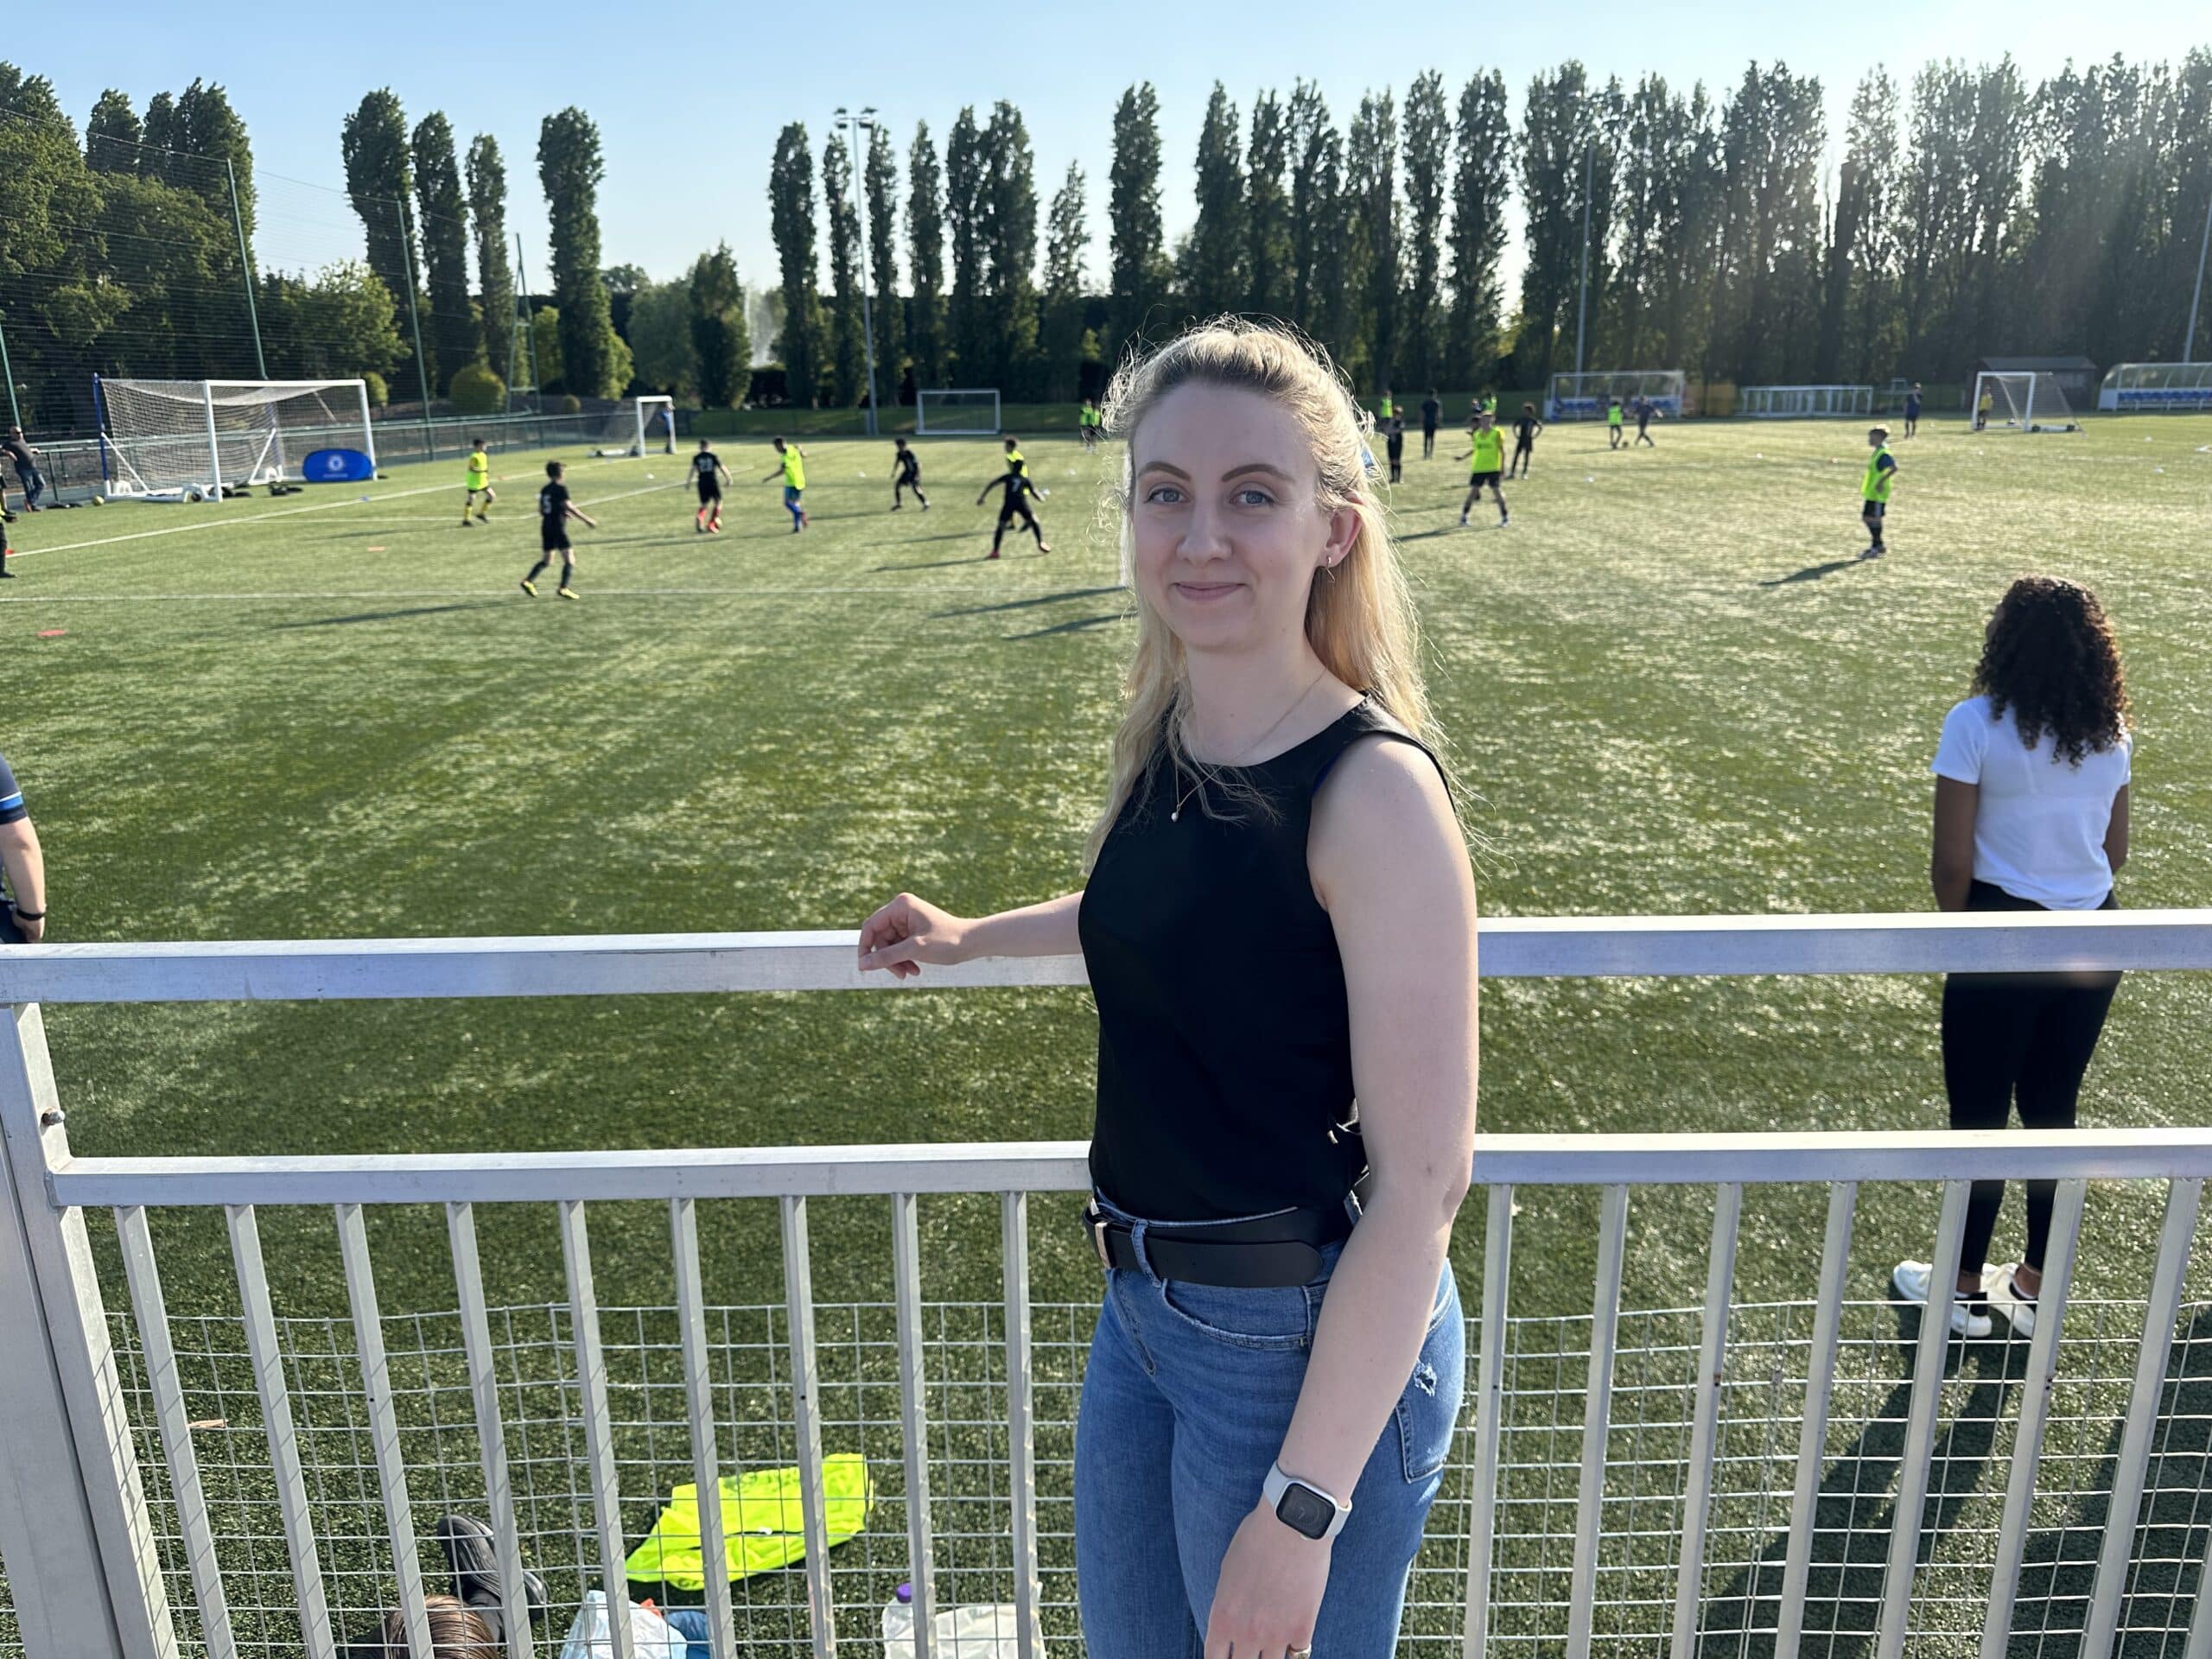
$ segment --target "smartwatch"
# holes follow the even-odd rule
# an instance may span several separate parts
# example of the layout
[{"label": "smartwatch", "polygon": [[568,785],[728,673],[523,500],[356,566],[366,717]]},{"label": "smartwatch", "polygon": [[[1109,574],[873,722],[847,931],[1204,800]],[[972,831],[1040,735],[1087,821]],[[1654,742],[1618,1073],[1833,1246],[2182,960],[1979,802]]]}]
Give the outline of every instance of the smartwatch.
[{"label": "smartwatch", "polygon": [[1271,1465],[1263,1487],[1263,1501],[1280,1521],[1308,1539],[1318,1541],[1332,1539],[1343,1529],[1352,1506],[1323,1490],[1284,1474],[1278,1463]]}]

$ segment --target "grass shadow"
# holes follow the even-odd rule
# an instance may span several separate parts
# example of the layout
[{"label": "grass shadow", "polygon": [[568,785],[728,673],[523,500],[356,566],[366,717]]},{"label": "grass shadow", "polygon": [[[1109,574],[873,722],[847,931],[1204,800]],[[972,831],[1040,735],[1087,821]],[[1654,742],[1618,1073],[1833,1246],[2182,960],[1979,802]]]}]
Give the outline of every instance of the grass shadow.
[{"label": "grass shadow", "polygon": [[337,626],[488,608],[510,603],[509,599],[486,599],[460,602],[276,623],[270,626],[274,631]]},{"label": "grass shadow", "polygon": [[1009,641],[1032,639],[1079,632],[1099,626],[1133,620],[1134,613],[1124,612],[1077,619],[1039,630],[1004,636]]},{"label": "grass shadow", "polygon": [[929,620],[943,620],[1033,607],[1074,599],[1117,594],[1123,590],[1117,585],[1072,590],[983,606],[973,607],[932,613]]},{"label": "grass shadow", "polygon": [[1767,588],[1821,580],[1833,574],[1873,562],[1855,557],[1834,560],[1803,568],[1785,576],[1760,581],[1757,585]]}]

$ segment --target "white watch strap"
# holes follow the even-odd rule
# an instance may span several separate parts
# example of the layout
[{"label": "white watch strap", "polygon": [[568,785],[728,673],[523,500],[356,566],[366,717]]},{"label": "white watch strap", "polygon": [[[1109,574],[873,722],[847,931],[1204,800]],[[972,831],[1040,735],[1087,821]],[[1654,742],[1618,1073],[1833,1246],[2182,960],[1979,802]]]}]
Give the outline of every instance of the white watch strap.
[{"label": "white watch strap", "polygon": [[1349,1518],[1352,1505],[1313,1482],[1286,1474],[1278,1463],[1273,1463],[1263,1484],[1263,1501],[1269,1512],[1276,1510],[1287,1487],[1294,1483],[1323,1497],[1334,1507],[1336,1513],[1323,1537],[1324,1541],[1335,1538],[1342,1530]]}]

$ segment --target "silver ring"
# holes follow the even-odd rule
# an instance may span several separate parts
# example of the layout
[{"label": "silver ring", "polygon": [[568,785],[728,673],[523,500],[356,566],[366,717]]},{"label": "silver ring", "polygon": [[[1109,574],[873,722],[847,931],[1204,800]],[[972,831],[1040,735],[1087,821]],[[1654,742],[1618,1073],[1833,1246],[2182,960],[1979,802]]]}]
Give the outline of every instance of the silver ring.
[{"label": "silver ring", "polygon": [[1312,1659],[1312,1649],[1308,1648],[1292,1648],[1286,1650],[1285,1659]]}]

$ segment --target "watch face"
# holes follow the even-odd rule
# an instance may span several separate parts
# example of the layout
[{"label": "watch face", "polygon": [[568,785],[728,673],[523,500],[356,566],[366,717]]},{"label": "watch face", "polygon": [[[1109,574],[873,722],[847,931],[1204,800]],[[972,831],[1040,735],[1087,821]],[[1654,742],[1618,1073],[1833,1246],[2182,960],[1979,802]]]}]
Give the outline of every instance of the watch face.
[{"label": "watch face", "polygon": [[1336,1508],[1328,1499],[1307,1486],[1294,1482],[1286,1487],[1276,1507],[1278,1519],[1308,1538],[1319,1540],[1325,1536],[1336,1516]]}]

